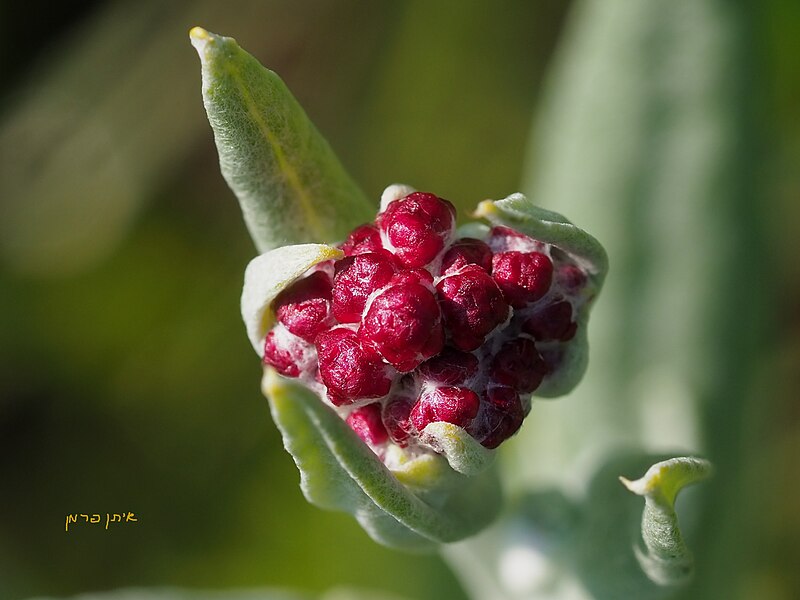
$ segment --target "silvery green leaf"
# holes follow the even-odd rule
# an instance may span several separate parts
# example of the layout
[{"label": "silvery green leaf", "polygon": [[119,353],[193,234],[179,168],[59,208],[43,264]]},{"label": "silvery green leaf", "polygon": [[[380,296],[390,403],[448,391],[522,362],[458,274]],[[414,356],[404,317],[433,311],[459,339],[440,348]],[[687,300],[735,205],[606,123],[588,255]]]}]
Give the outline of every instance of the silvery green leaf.
[{"label": "silvery green leaf", "polygon": [[554,397],[567,394],[579,383],[585,372],[588,362],[587,328],[590,309],[601,289],[608,269],[607,255],[601,244],[593,237],[574,225],[561,215],[537,206],[522,194],[516,193],[502,200],[485,200],[479,204],[473,216],[485,219],[494,224],[513,228],[537,240],[551,244],[567,254],[588,276],[588,282],[583,293],[586,300],[579,308],[576,320],[578,327],[575,337],[566,344],[564,356],[556,372],[548,375],[535,393],[540,397]]},{"label": "silvery green leaf", "polygon": [[241,300],[241,311],[250,341],[257,353],[262,357],[265,335],[274,323],[274,315],[271,309],[271,303],[279,293],[313,266],[327,260],[341,258],[343,254],[340,250],[323,244],[302,244],[278,248],[264,253],[250,261],[245,271],[244,284]]},{"label": "silvery green leaf", "polygon": [[636,555],[643,570],[652,581],[660,585],[673,585],[688,581],[692,574],[694,561],[691,553],[684,541],[679,527],[674,505],[677,494],[684,487],[707,478],[711,472],[711,464],[706,460],[690,457],[679,457],[653,464],[641,478],[633,481],[620,477],[621,482],[632,492],[645,498],[645,506],[642,517],[641,532],[643,547],[635,546]]},{"label": "silvery green leaf", "polygon": [[[707,488],[706,504],[698,519],[703,532],[690,544],[698,558],[698,577],[680,595],[694,599],[735,597],[753,574],[756,527],[742,527],[739,516],[757,510],[738,490],[747,489],[747,462],[755,459],[745,442],[756,438],[755,414],[765,418],[770,396],[755,375],[764,359],[766,302],[774,285],[768,254],[755,248],[769,248],[763,227],[773,205],[755,193],[764,159],[753,130],[754,49],[753,30],[755,3],[708,0],[643,0],[639,2],[580,0],[571,11],[535,124],[523,188],[536,202],[574,218],[602,240],[613,265],[592,318],[590,340],[594,353],[585,378],[569,399],[529,420],[513,446],[517,485],[544,480],[571,489],[587,479],[588,456],[605,456],[611,448],[628,445],[654,451],[678,447],[682,456],[703,448],[719,471]],[[635,470],[619,470],[611,476],[640,474]],[[756,284],[741,285],[746,272]],[[604,573],[611,581],[617,570]]]},{"label": "silvery green leaf", "polygon": [[[650,519],[646,513],[643,517],[641,500],[619,484],[619,474],[638,473],[652,469],[650,473],[662,473],[667,497],[689,481],[686,471],[699,473],[708,469],[707,462],[689,458],[671,458],[639,452],[631,452],[610,456],[593,475],[581,504],[582,517],[572,539],[571,568],[596,600],[615,600],[619,598],[636,598],[640,600],[656,600],[673,595],[677,587],[687,580],[684,576],[656,581],[653,576],[653,569],[642,563],[643,522]],[[687,516],[700,510],[701,497],[687,497],[682,509]]]},{"label": "silvery green leaf", "polygon": [[239,200],[246,224],[257,247],[262,252],[285,244],[343,239],[352,227],[373,218],[375,209],[346,172],[328,144],[317,130],[279,77],[239,47],[234,39],[216,35],[195,26],[189,34],[201,60],[203,79],[203,99],[214,134],[223,175]]},{"label": "silvery green leaf", "polygon": [[390,471],[335,412],[310,391],[277,375],[271,368],[266,367],[262,388],[269,401],[273,418],[281,432],[286,449],[292,456],[301,474],[301,489],[310,502],[322,508],[345,511],[353,515],[372,538],[387,546],[417,550],[434,549],[438,544],[456,541],[480,531],[496,516],[501,504],[500,486],[494,469],[486,469],[474,478],[459,474],[440,455],[430,454],[410,460],[395,471]]},{"label": "silvery green leaf", "polygon": [[[674,508],[674,498],[680,488],[707,475],[709,467],[707,461],[691,458],[674,458],[661,461],[661,457],[638,452],[611,456],[594,472],[583,493],[568,495],[554,488],[528,490],[515,500],[500,520],[476,537],[444,548],[444,555],[473,590],[475,600],[531,600],[566,597],[577,600],[659,600],[672,596],[687,577],[686,567],[692,564],[678,528]],[[635,489],[651,496],[656,509],[642,511],[641,500],[619,485],[619,473],[645,471],[649,474],[630,484]],[[688,513],[699,509],[698,497],[688,498],[681,510]]]}]

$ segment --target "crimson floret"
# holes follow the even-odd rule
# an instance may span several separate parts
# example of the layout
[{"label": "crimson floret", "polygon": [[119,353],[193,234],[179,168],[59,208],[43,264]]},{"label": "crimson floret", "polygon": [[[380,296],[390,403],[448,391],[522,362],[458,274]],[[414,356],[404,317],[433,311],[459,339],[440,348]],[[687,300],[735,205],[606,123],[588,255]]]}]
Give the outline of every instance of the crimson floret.
[{"label": "crimson floret", "polygon": [[278,325],[266,334],[264,346],[263,362],[272,366],[281,374],[288,377],[297,377],[313,369],[313,347],[300,338],[292,334],[283,325]]},{"label": "crimson floret", "polygon": [[317,271],[308,276],[295,282],[275,298],[273,305],[277,320],[283,324],[288,331],[312,344],[318,334],[335,324],[331,310],[331,293],[332,287],[331,280],[325,272]]},{"label": "crimson floret", "polygon": [[508,305],[495,281],[481,268],[473,265],[466,267],[458,273],[445,277],[438,283],[437,288],[441,307],[447,329],[452,338],[453,345],[464,351],[472,351],[481,346],[487,334],[506,321],[509,313]]},{"label": "crimson floret", "polygon": [[576,335],[577,324],[572,321],[572,305],[566,301],[559,301],[548,305],[539,310],[525,320],[522,326],[522,330],[540,341],[549,341],[554,340],[567,341]]},{"label": "crimson floret", "polygon": [[586,275],[581,268],[573,264],[562,264],[556,271],[554,277],[555,281],[565,289],[569,293],[578,293],[582,287],[586,285],[587,281]]},{"label": "crimson floret", "polygon": [[385,241],[385,246],[393,251],[401,263],[407,267],[422,267],[434,260],[451,238],[455,223],[455,209],[451,203],[429,193],[414,192],[403,198],[391,202],[379,217],[379,225]]},{"label": "crimson floret", "polygon": [[553,273],[553,264],[545,254],[538,252],[528,252],[510,251],[495,254],[493,258],[492,273],[495,280],[510,304],[516,308],[522,308],[527,304],[538,300],[546,294],[551,285]]},{"label": "crimson floret", "polygon": [[474,354],[458,350],[447,346],[435,357],[422,364],[419,369],[419,374],[424,380],[442,384],[452,385],[463,384],[477,373],[479,366],[479,361]]},{"label": "crimson floret", "polygon": [[486,242],[492,252],[496,253],[510,251],[528,252],[535,251],[540,251],[544,248],[543,244],[524,234],[511,228],[502,226],[496,226],[491,229]]},{"label": "crimson floret", "polygon": [[453,243],[444,255],[440,271],[442,275],[446,275],[455,273],[467,265],[471,264],[478,265],[486,271],[491,273],[492,263],[492,251],[486,243],[480,240],[472,238],[461,238]]},{"label": "crimson floret", "polygon": [[480,400],[477,394],[468,388],[453,386],[444,386],[423,393],[411,411],[411,420],[416,429],[421,432],[427,425],[433,422],[447,422],[465,428],[470,425],[472,421],[477,415],[480,404]]},{"label": "crimson floret", "polygon": [[404,269],[396,273],[391,279],[390,284],[415,283],[431,286],[434,282],[434,277],[427,269],[421,268],[414,268],[412,269]]},{"label": "crimson floret", "polygon": [[319,361],[319,371],[321,379],[328,389],[328,397],[334,405],[348,404],[360,399],[382,397],[389,393],[395,370],[383,362],[377,352],[363,344],[355,332],[348,328],[338,327],[318,335],[316,343]]},{"label": "crimson floret", "polygon": [[400,372],[410,372],[425,360],[437,354],[444,345],[444,337],[440,311],[435,297],[432,291],[419,283],[410,282],[385,288],[373,298],[365,315],[359,332],[363,338]]},{"label": "crimson floret", "polygon": [[482,445],[490,449],[495,448],[518,431],[525,417],[525,413],[519,393],[515,390],[508,387],[499,386],[489,388],[483,399],[483,409],[481,418],[477,419],[469,430],[471,434],[481,441]]},{"label": "crimson floret", "polygon": [[505,343],[493,359],[490,368],[490,375],[493,382],[514,388],[520,393],[527,394],[533,392],[541,383],[548,370],[546,364],[537,350],[533,341],[527,338],[520,337]]},{"label": "crimson floret", "polygon": [[360,321],[369,295],[373,292],[389,283],[396,270],[391,254],[383,250],[376,252],[371,252],[343,258],[335,263],[335,273],[332,294],[334,316],[341,323],[356,323]]},{"label": "crimson floret", "polygon": [[413,428],[410,417],[414,402],[413,398],[401,396],[393,396],[385,403],[382,413],[382,421],[391,439],[401,447],[406,447]]},{"label": "crimson floret", "polygon": [[369,444],[375,446],[385,443],[388,439],[388,434],[381,419],[381,404],[376,402],[357,408],[350,413],[346,420],[347,424],[353,429],[360,438]]},{"label": "crimson floret", "polygon": [[356,228],[351,232],[346,240],[340,245],[340,249],[344,252],[345,256],[351,256],[379,250],[383,249],[379,230],[373,225],[365,224]]}]

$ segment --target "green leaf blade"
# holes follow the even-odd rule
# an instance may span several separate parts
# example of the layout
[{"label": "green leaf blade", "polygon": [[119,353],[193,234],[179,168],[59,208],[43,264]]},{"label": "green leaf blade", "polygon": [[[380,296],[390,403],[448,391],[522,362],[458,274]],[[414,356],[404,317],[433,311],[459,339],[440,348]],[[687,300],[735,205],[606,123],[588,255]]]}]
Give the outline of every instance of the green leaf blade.
[{"label": "green leaf blade", "polygon": [[574,225],[560,214],[537,206],[523,194],[517,193],[501,200],[486,200],[478,204],[474,216],[489,221],[492,225],[511,227],[539,241],[553,245],[565,253],[588,274],[589,281],[583,292],[585,301],[578,311],[576,318],[578,328],[575,336],[567,345],[557,371],[547,376],[535,393],[537,397],[551,398],[565,395],[572,391],[582,379],[588,365],[588,341],[587,332],[589,313],[603,285],[608,269],[608,257],[602,245],[591,235]]},{"label": "green leaf blade", "polygon": [[189,34],[201,60],[203,77],[203,100],[214,134],[223,175],[238,199],[250,234],[261,252],[286,244],[343,239],[352,227],[373,218],[375,209],[344,169],[334,153],[279,77],[241,49],[233,39],[216,35],[195,26]]},{"label": "green leaf blade", "polygon": [[[424,477],[402,483],[357,436],[332,409],[324,405],[318,397],[308,390],[279,377],[272,369],[266,368],[262,388],[270,403],[273,418],[282,434],[285,448],[292,456],[301,474],[301,489],[310,502],[322,508],[345,511],[353,515],[372,538],[387,546],[410,550],[433,550],[440,544],[456,541],[478,532],[494,519],[501,504],[500,486],[495,471],[489,468],[476,477],[466,477],[451,471],[442,477]],[[446,464],[445,459],[436,456],[431,462]],[[432,471],[440,475],[438,463]]]}]

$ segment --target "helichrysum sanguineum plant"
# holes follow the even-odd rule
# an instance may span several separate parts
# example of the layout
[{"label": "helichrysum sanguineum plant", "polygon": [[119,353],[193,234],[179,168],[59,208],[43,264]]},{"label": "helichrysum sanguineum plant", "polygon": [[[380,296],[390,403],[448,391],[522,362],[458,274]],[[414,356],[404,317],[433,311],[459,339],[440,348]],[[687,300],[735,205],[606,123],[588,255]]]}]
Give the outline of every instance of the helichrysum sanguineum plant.
[{"label": "helichrysum sanguineum plant", "polygon": [[[215,135],[222,172],[240,202],[247,226],[261,254],[246,268],[241,308],[249,340],[264,365],[263,389],[286,446],[300,469],[302,489],[311,503],[352,513],[375,540],[397,548],[424,549],[463,539],[488,527],[503,504],[494,458],[498,447],[520,430],[535,398],[562,396],[577,386],[587,366],[587,317],[600,292],[607,269],[606,253],[595,239],[558,214],[539,208],[522,194],[480,202],[472,215],[475,221],[458,227],[455,207],[446,198],[393,183],[372,203],[359,190],[281,81],[229,39],[195,28],[190,35],[202,61],[204,103]],[[673,502],[679,488],[707,475],[708,464],[696,459],[675,459],[654,466],[643,479],[625,485],[648,500],[637,558],[650,581],[677,582],[691,563],[676,524]]]}]

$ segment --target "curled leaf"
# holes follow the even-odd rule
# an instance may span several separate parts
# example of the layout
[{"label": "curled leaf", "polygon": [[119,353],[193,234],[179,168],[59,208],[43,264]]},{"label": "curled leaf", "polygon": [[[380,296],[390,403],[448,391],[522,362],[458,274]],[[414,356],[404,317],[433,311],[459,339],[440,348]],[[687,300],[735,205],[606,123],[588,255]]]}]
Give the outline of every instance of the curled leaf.
[{"label": "curled leaf", "polygon": [[275,318],[270,306],[272,302],[279,293],[313,266],[326,260],[340,258],[342,254],[341,250],[322,244],[303,244],[278,248],[265,253],[250,261],[245,271],[244,284],[241,301],[241,311],[249,339],[259,356],[263,356],[263,346],[266,333],[273,324]]},{"label": "curled leaf", "polygon": [[568,343],[556,372],[545,378],[535,394],[541,397],[556,397],[568,393],[578,384],[586,370],[588,359],[587,327],[590,309],[602,286],[608,269],[608,258],[601,244],[593,237],[570,222],[560,214],[536,206],[522,194],[516,193],[504,199],[495,201],[487,200],[480,202],[473,216],[488,220],[492,225],[510,227],[540,241],[554,246],[569,256],[587,275],[589,280],[583,292],[585,302],[579,307],[576,320],[578,326],[575,338]]},{"label": "curled leaf", "polygon": [[645,504],[641,524],[641,537],[644,547],[638,545],[634,547],[637,558],[643,570],[652,581],[660,585],[675,585],[686,581],[692,576],[694,560],[691,553],[684,541],[680,531],[674,505],[677,494],[683,487],[710,477],[712,466],[707,460],[690,457],[679,457],[653,464],[642,478],[632,481],[620,476],[620,481],[632,492],[645,498]]},{"label": "curled leaf", "polygon": [[[478,587],[480,600],[570,597],[600,600],[663,600],[674,596],[675,586],[686,581],[685,565],[691,566],[688,551],[680,538],[673,507],[674,498],[680,488],[706,476],[710,467],[706,461],[692,458],[670,458],[634,450],[606,458],[592,476],[583,495],[568,495],[555,488],[528,490],[505,510],[501,519],[479,537],[446,547],[444,554],[464,579]],[[647,508],[643,518],[640,499],[628,493],[617,483],[618,473],[648,470],[648,475],[628,485],[646,495],[647,503],[656,503],[659,513]],[[666,554],[677,551],[679,557],[669,558]],[[668,518],[656,522],[660,514]],[[672,526],[662,527],[665,520]]]},{"label": "curled leaf", "polygon": [[501,502],[500,486],[494,469],[486,469],[479,476],[467,477],[450,469],[445,459],[437,455],[422,456],[420,465],[412,461],[400,466],[396,476],[347,425],[336,413],[308,389],[283,379],[267,366],[261,388],[269,400],[273,417],[283,436],[284,445],[293,458],[301,474],[301,489],[309,502],[326,509],[342,510],[353,515],[373,539],[388,546],[418,550],[433,549],[439,544],[460,540],[481,530],[497,515]]},{"label": "curled leaf", "polygon": [[234,39],[216,35],[196,26],[190,32],[190,38],[201,59],[203,80],[203,100],[215,137],[222,174],[239,200],[246,224],[257,247],[262,252],[284,244],[342,239],[350,228],[371,218],[374,208],[344,169],[334,153],[279,77],[238,46]]},{"label": "curled leaf", "polygon": [[474,213],[476,217],[483,218],[495,225],[511,227],[537,240],[554,245],[568,254],[589,273],[593,281],[596,293],[600,289],[608,269],[608,258],[601,244],[593,237],[573,224],[560,214],[537,206],[521,193],[515,193],[502,200],[486,200],[480,203]]}]

